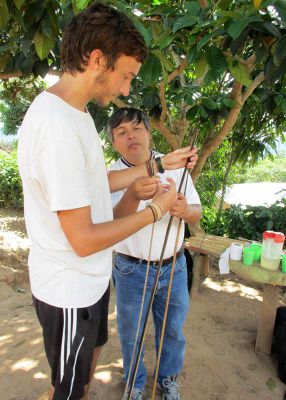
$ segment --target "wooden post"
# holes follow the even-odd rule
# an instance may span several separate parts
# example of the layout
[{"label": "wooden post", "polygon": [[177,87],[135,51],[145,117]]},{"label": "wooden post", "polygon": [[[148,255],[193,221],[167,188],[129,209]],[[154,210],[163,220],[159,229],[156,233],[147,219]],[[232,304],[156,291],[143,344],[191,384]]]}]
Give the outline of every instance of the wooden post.
[{"label": "wooden post", "polygon": [[198,294],[200,283],[201,267],[202,269],[203,256],[197,253],[195,253],[193,257],[193,275],[191,291],[191,298],[194,299],[198,296]]},{"label": "wooden post", "polygon": [[258,330],[255,349],[256,352],[261,352],[270,355],[271,351],[272,342],[274,326],[275,321],[278,298],[280,287],[278,286],[274,286],[269,284],[265,284],[263,296],[263,301],[261,306],[260,317],[258,326]]},{"label": "wooden post", "polygon": [[209,262],[210,256],[208,255],[203,255],[202,270],[202,274],[203,280],[209,276]]}]

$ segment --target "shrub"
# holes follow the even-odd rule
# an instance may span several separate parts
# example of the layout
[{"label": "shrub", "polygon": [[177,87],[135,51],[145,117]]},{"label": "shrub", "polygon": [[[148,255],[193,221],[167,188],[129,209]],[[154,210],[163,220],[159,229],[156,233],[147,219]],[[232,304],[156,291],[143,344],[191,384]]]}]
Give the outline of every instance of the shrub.
[{"label": "shrub", "polygon": [[280,231],[285,233],[286,225],[286,200],[282,200],[269,207],[261,206],[232,206],[231,208],[224,210],[218,217],[217,212],[214,208],[203,207],[204,215],[201,224],[206,233],[234,238],[242,237],[251,240],[262,240],[262,233],[266,230]]},{"label": "shrub", "polygon": [[18,209],[23,207],[23,196],[21,179],[19,173],[17,163],[17,154],[16,149],[9,153],[0,149],[0,207],[7,208],[14,208]]},{"label": "shrub", "polygon": [[279,201],[269,207],[261,206],[247,206],[242,208],[241,206],[233,206],[223,212],[224,234],[234,238],[237,237],[241,237],[252,240],[262,240],[262,233],[266,230],[271,230],[285,232],[286,224],[286,200]]}]

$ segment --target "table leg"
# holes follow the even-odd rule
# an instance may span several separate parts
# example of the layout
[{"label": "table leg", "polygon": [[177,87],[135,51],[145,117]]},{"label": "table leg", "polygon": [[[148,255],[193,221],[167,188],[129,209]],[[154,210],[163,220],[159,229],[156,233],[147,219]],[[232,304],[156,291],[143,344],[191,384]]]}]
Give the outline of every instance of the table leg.
[{"label": "table leg", "polygon": [[208,255],[204,255],[201,257],[203,257],[202,268],[202,272],[201,270],[202,274],[203,280],[209,276],[209,264],[210,256]]},{"label": "table leg", "polygon": [[193,257],[193,274],[191,292],[191,298],[194,299],[198,296],[198,292],[200,284],[200,278],[202,261],[203,257],[199,254],[195,253]]},{"label": "table leg", "polygon": [[267,284],[265,284],[263,296],[263,301],[261,306],[260,317],[258,326],[258,330],[255,349],[256,352],[261,352],[270,355],[271,351],[272,342],[274,326],[275,321],[278,298],[280,287]]}]

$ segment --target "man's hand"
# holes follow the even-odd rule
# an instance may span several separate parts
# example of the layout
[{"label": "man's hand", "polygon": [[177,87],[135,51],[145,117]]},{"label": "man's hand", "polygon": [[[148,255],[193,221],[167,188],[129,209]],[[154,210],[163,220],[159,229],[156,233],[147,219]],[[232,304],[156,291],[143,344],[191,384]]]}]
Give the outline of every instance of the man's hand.
[{"label": "man's hand", "polygon": [[153,198],[158,188],[158,183],[159,185],[160,181],[159,177],[155,176],[151,177],[141,177],[132,182],[127,189],[128,195],[133,197],[136,200],[147,200]]},{"label": "man's hand", "polygon": [[177,198],[177,200],[174,205],[170,210],[170,215],[174,216],[175,217],[184,219],[184,215],[185,216],[188,214],[189,210],[189,206],[185,197],[182,193],[178,193]]},{"label": "man's hand", "polygon": [[[163,168],[167,170],[171,170],[181,168],[186,166],[187,163],[187,169],[192,169],[195,165],[197,161],[198,157],[197,153],[198,149],[195,147],[191,150],[191,146],[187,146],[187,147],[179,149],[176,150],[166,155],[161,157],[162,164]],[[189,161],[187,160],[190,159]]]},{"label": "man's hand", "polygon": [[177,196],[176,185],[173,179],[169,178],[166,178],[170,185],[163,185],[160,183],[158,184],[158,188],[156,193],[154,197],[153,196],[153,201],[159,205],[162,211],[163,215],[171,209],[174,205],[177,199]]}]

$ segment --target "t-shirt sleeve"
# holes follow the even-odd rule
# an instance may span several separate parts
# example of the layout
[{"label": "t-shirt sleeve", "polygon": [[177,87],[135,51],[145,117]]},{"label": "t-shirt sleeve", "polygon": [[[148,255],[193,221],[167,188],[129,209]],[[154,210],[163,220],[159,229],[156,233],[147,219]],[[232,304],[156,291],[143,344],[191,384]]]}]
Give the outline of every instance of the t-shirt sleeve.
[{"label": "t-shirt sleeve", "polygon": [[52,212],[80,208],[91,204],[88,188],[88,182],[85,155],[82,146],[80,142],[71,142],[64,140],[53,140],[46,144],[38,156],[36,161],[33,166],[33,175],[39,181],[40,190],[42,190]]},{"label": "t-shirt sleeve", "polygon": [[[122,190],[119,191],[111,193],[112,208],[113,207],[117,206],[116,205],[120,200],[124,193],[124,191]],[[116,162],[109,166],[108,169],[108,173],[111,171],[116,171],[120,170],[119,161],[116,161]]]}]

